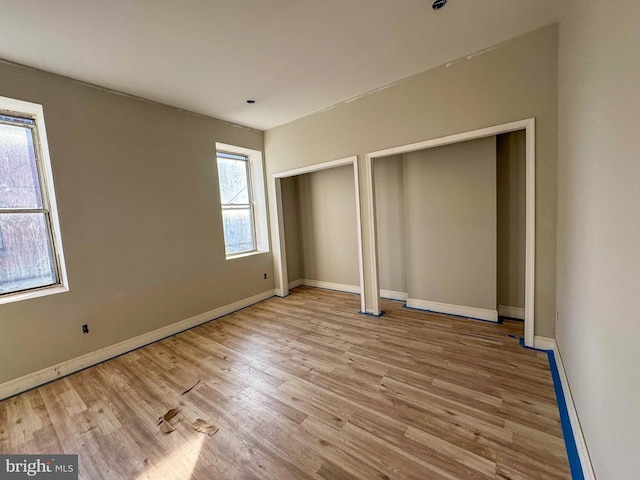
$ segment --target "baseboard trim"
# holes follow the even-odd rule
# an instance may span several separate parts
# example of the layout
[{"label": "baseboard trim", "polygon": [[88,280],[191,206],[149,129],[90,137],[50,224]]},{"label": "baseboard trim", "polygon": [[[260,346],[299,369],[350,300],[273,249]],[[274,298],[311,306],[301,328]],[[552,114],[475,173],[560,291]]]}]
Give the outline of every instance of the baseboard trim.
[{"label": "baseboard trim", "polygon": [[534,338],[534,348],[542,350],[551,350],[556,352],[557,346],[555,339],[548,337],[544,337],[535,335]]},{"label": "baseboard trim", "polygon": [[[575,448],[574,455],[577,455],[577,466],[576,460],[571,458],[572,454],[568,451],[573,480],[583,479],[592,480],[596,479],[592,463],[587,448],[585,439],[571,393],[571,391],[559,348],[555,339],[546,337],[534,336],[534,345],[538,349],[547,351],[549,357],[552,374],[555,366],[557,377],[554,374],[554,383],[559,381],[559,387],[562,392],[562,398],[557,397],[561,415],[561,421],[563,418],[563,409],[564,407],[565,416],[568,420],[574,445],[567,444],[567,450]],[[565,425],[563,425],[563,434],[567,430]]]},{"label": "baseboard trim", "polygon": [[406,301],[406,307],[413,308],[440,313],[460,316],[494,322],[498,322],[498,314],[497,310],[484,309],[473,307],[450,304],[408,298]]},{"label": "baseboard trim", "polygon": [[105,361],[144,346],[244,308],[274,296],[274,290],[269,290],[261,293],[212,310],[178,322],[129,339],[80,356],[0,384],[0,400],[7,398]]},{"label": "baseboard trim", "polygon": [[408,297],[408,293],[406,292],[393,291],[389,290],[385,290],[381,289],[380,291],[380,295],[382,298],[394,300],[407,301]]},{"label": "baseboard trim", "polygon": [[331,282],[317,280],[307,279],[301,279],[301,285],[338,291],[360,294],[361,290],[360,286],[355,285],[343,284]]},{"label": "baseboard trim", "polygon": [[[312,287],[321,288],[349,293],[361,294],[361,288],[356,285],[343,284],[309,279],[299,279],[289,283],[289,289],[292,289],[302,285]],[[395,300],[406,301],[408,295],[406,292],[402,292],[389,290],[380,290],[380,295],[382,298]],[[275,295],[278,295],[277,290]]]},{"label": "baseboard trim", "polygon": [[502,305],[498,305],[498,312],[499,316],[507,317],[521,320],[525,320],[525,310],[524,308]]}]

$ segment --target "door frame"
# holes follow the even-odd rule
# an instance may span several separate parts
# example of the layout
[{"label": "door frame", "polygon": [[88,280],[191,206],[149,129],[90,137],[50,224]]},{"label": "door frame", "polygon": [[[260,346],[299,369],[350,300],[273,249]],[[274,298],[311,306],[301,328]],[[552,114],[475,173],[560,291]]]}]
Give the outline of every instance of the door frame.
[{"label": "door frame", "polygon": [[286,297],[289,293],[289,287],[284,226],[284,217],[282,201],[282,189],[281,185],[282,179],[348,165],[353,165],[357,232],[361,306],[361,312],[365,311],[363,243],[361,216],[360,191],[358,160],[357,155],[343,158],[271,174],[274,184],[277,227],[274,231],[274,264],[278,277],[275,292],[277,296]]},{"label": "door frame", "polygon": [[369,252],[367,259],[370,275],[368,284],[369,296],[373,300],[365,311],[374,315],[381,315],[378,261],[377,232],[373,169],[373,160],[377,158],[401,154],[488,137],[520,130],[526,130],[526,191],[525,222],[526,226],[525,243],[525,346],[534,347],[535,321],[535,173],[535,118],[526,119],[474,130],[372,152],[366,154],[364,166],[365,171],[366,199],[368,214],[368,221],[365,225],[367,238],[369,242]]}]

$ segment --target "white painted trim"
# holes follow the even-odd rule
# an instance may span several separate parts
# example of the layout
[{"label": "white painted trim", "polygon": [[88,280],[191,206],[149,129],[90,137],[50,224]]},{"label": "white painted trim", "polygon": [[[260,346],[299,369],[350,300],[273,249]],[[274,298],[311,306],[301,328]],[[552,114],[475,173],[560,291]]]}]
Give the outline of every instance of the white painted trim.
[{"label": "white painted trim", "polygon": [[405,145],[390,148],[368,153],[366,157],[375,158],[402,154],[452,144],[483,138],[525,129],[534,118],[524,120],[516,121],[508,123],[460,133],[437,138]]},{"label": "white painted trim", "polygon": [[380,294],[381,298],[389,299],[394,300],[406,301],[408,297],[408,293],[407,292],[403,292],[380,289]]},{"label": "white painted trim", "polygon": [[236,254],[226,256],[226,260],[231,260],[243,258],[258,255],[265,254],[269,252],[263,251],[259,251],[258,250],[254,251]]},{"label": "white painted trim", "polygon": [[227,255],[225,259],[230,260],[249,255],[269,252],[269,237],[268,222],[267,199],[265,189],[265,177],[263,155],[261,151],[219,142],[216,142],[216,151],[223,151],[245,155],[249,160],[250,184],[253,203],[256,247],[256,251],[237,255]]},{"label": "white painted trim", "polygon": [[498,322],[498,314],[497,310],[484,309],[475,307],[456,305],[408,298],[406,301],[406,306],[412,308],[440,313],[455,315],[494,322]]},{"label": "white painted trim", "polygon": [[362,311],[376,316],[381,314],[380,299],[379,271],[378,254],[377,227],[377,222],[374,192],[374,185],[373,158],[367,154],[365,160],[365,173],[366,189],[367,195],[366,199],[368,219],[368,230],[369,250],[367,259],[369,268],[369,282],[365,291],[362,296],[366,298],[367,291],[370,298],[370,304],[364,306]]},{"label": "white painted trim", "polygon": [[305,174],[347,165],[352,165],[357,157],[352,156],[321,163],[298,168],[275,173],[273,174],[273,178],[286,178]]},{"label": "white painted trim", "polygon": [[535,193],[536,170],[535,157],[535,119],[531,118],[526,123],[526,168],[525,235],[525,314],[524,318],[525,322],[525,345],[530,346],[534,344],[535,326],[535,253],[536,219],[535,210],[536,206]]},{"label": "white painted trim", "polygon": [[522,320],[524,320],[525,316],[525,309],[520,307],[516,307],[503,305],[498,305],[498,312],[499,316],[507,317]]},{"label": "white painted trim", "polygon": [[553,338],[538,336],[534,336],[534,348],[544,350],[551,350],[556,351],[556,343]]},{"label": "white painted trim", "polygon": [[516,121],[471,131],[367,153],[364,162],[366,186],[365,190],[368,220],[366,236],[369,242],[369,250],[364,260],[371,275],[362,296],[366,298],[365,293],[372,299],[366,307],[367,313],[380,314],[380,300],[377,245],[377,234],[373,171],[373,159],[381,157],[395,155],[477,139],[520,130],[526,130],[526,216],[525,303],[525,345],[530,346],[534,345],[535,317],[534,305],[535,299],[535,145],[535,118],[529,118],[524,120]]},{"label": "white painted trim", "polygon": [[276,224],[276,228],[272,228],[273,259],[274,265],[274,272],[276,276],[275,289],[276,295],[283,297],[288,296],[288,279],[287,262],[286,247],[284,225],[284,211],[282,201],[282,189],[281,178],[274,178],[274,187]]},{"label": "white painted trim", "polygon": [[289,288],[288,281],[284,223],[281,186],[281,179],[347,165],[353,165],[354,177],[354,185],[356,209],[356,218],[360,285],[357,292],[361,297],[361,310],[365,311],[365,300],[364,289],[365,283],[363,251],[363,238],[361,214],[359,170],[358,156],[352,156],[272,174],[273,182],[273,194],[275,198],[275,216],[277,225],[272,230],[274,249],[273,255],[274,267],[277,276],[275,292],[280,296],[288,295]]},{"label": "white painted trim", "polygon": [[[307,279],[299,279],[288,283],[290,290],[302,285],[311,287],[322,288],[350,293],[360,293],[361,289],[356,285],[342,284],[330,282]],[[382,298],[394,300],[406,301],[408,294],[405,292],[386,290],[381,290],[380,293]]]},{"label": "white painted trim", "polygon": [[[361,289],[356,285],[342,284],[330,282],[307,279],[300,279],[289,283],[289,290],[301,285],[302,285],[339,291],[350,293],[360,293]],[[402,292],[389,290],[381,290],[380,294],[382,298],[394,300],[406,301],[408,295],[406,292]]]},{"label": "white painted trim", "polygon": [[361,288],[356,285],[343,284],[331,282],[317,280],[307,279],[301,279],[301,285],[338,291],[349,293],[353,293],[358,294],[361,292]]},{"label": "white painted trim", "polygon": [[106,347],[100,349],[58,364],[0,384],[0,400],[4,399],[9,397],[102,362],[178,333],[239,310],[274,296],[274,290],[269,290],[253,296],[212,310],[161,328]]},{"label": "white painted trim", "polygon": [[0,108],[14,112],[33,116],[36,124],[37,138],[35,147],[38,148],[41,162],[41,187],[44,206],[49,215],[49,221],[59,283],[53,285],[27,291],[5,294],[0,297],[0,305],[69,291],[69,285],[63,248],[55,190],[54,181],[45,122],[43,106],[39,104],[6,97],[0,97]]},{"label": "white painted trim", "polygon": [[48,286],[37,289],[30,290],[7,294],[0,297],[0,304],[6,304],[50,295],[68,292],[69,290],[68,286],[56,284],[57,285]]},{"label": "white painted trim", "polygon": [[546,337],[535,336],[535,348],[546,350],[552,350],[555,358],[562,388],[577,449],[583,473],[585,480],[596,480],[595,474],[577,412],[572,396],[570,387],[558,345],[555,339]]},{"label": "white painted trim", "polygon": [[365,282],[366,282],[364,270],[364,259],[362,224],[361,213],[362,209],[361,205],[360,192],[359,169],[358,157],[355,155],[353,164],[354,174],[355,202],[356,204],[356,222],[358,246],[358,261],[360,285],[359,292],[361,299],[361,305],[360,312],[366,312],[365,289]]}]

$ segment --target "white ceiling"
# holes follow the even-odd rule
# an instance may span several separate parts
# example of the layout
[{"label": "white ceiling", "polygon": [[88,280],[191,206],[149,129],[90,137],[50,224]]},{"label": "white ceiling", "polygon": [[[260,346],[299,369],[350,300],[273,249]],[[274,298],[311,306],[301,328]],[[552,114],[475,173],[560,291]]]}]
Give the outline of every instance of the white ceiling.
[{"label": "white ceiling", "polygon": [[[0,57],[9,60],[264,131],[419,72],[488,47],[560,19],[560,0],[451,0],[441,11],[433,11],[428,0],[23,0],[0,0]],[[253,106],[246,103],[249,98],[257,100]]]}]

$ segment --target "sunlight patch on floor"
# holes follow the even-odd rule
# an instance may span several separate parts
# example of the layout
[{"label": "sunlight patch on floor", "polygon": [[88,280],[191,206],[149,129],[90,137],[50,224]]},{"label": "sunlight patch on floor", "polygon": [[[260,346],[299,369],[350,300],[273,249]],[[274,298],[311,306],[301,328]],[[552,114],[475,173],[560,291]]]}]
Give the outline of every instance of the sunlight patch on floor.
[{"label": "sunlight patch on floor", "polygon": [[199,459],[202,446],[204,441],[209,437],[205,435],[200,435],[189,440],[183,439],[184,443],[173,450],[171,454],[160,460],[149,464],[148,468],[137,477],[136,480],[190,480]]}]

